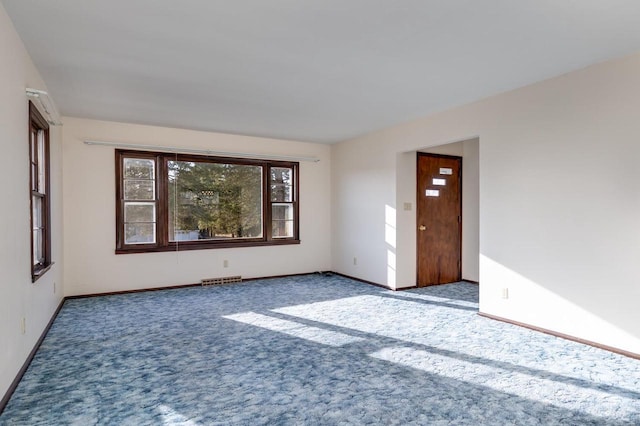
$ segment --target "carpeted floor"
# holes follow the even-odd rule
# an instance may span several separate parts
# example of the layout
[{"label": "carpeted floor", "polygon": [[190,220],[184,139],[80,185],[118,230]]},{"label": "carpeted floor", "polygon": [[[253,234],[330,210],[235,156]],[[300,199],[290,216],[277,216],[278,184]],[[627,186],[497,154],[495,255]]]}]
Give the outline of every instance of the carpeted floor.
[{"label": "carpeted floor", "polygon": [[1,425],[180,425],[343,424],[604,425],[640,424],[640,361],[477,316],[477,285],[461,283],[395,293],[335,276],[310,275],[207,288],[192,288],[70,300],[66,302],[34,360],[0,418]]}]

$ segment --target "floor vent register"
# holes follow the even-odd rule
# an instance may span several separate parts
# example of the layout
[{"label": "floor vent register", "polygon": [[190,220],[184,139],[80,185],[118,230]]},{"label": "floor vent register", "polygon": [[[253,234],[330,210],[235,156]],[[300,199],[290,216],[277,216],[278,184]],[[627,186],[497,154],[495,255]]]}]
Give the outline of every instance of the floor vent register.
[{"label": "floor vent register", "polygon": [[231,276],[227,277],[210,278],[202,279],[201,282],[202,286],[208,286],[223,285],[242,282],[242,276]]}]

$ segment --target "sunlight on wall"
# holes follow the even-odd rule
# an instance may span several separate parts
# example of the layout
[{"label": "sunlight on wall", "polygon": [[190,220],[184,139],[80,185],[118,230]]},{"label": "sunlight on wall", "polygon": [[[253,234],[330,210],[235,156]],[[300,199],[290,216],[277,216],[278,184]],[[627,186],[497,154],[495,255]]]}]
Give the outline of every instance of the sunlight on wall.
[{"label": "sunlight on wall", "polygon": [[396,242],[397,238],[396,225],[396,209],[386,204],[385,209],[385,241],[390,248],[387,251],[387,285],[392,288],[396,288]]},{"label": "sunlight on wall", "polygon": [[492,282],[498,283],[506,287],[512,284],[516,284],[518,283],[536,285],[535,283],[518,273],[496,261],[482,254],[480,256],[480,260],[483,273],[490,273],[491,275]]},{"label": "sunlight on wall", "polygon": [[387,252],[387,283],[390,287],[395,288],[396,284],[396,255],[390,248]]},{"label": "sunlight on wall", "polygon": [[481,311],[491,313],[513,319],[526,322],[527,318],[522,318],[522,312],[528,312],[519,308],[521,304],[525,303],[531,306],[545,306],[544,312],[537,310],[527,316],[529,321],[548,315],[561,300],[566,310],[566,300],[562,301],[560,297],[528,278],[485,255],[480,254],[480,265],[482,273],[485,278],[480,289]]},{"label": "sunlight on wall", "polygon": [[396,247],[396,209],[386,204],[385,209],[385,242],[390,246],[395,249]]},{"label": "sunlight on wall", "polygon": [[[560,286],[559,282],[550,281],[542,285],[532,280],[497,261],[485,255],[480,254],[481,273],[484,281],[480,287],[480,311],[486,313],[580,338],[584,338],[617,347],[623,346],[615,342],[633,341],[636,337],[612,323],[607,321],[559,294],[553,290],[555,286]],[[572,320],[567,322],[567,318],[580,318],[580,321]],[[534,309],[530,307],[544,307],[544,309]]]}]

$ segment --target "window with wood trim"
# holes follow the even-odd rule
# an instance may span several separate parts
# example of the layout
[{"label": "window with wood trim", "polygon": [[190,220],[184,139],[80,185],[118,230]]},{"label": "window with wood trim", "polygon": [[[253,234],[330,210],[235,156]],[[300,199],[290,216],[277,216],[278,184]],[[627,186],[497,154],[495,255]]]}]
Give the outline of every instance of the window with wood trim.
[{"label": "window with wood trim", "polygon": [[182,154],[116,150],[116,253],[129,253],[288,244],[299,244],[298,203],[299,188],[298,177],[299,163],[293,162],[214,157]]},{"label": "window with wood trim", "polygon": [[30,235],[31,243],[31,275],[34,282],[44,274],[51,267],[51,244],[50,193],[49,126],[47,122],[42,116],[33,103],[29,102],[29,148],[30,170],[30,217],[31,231]]}]

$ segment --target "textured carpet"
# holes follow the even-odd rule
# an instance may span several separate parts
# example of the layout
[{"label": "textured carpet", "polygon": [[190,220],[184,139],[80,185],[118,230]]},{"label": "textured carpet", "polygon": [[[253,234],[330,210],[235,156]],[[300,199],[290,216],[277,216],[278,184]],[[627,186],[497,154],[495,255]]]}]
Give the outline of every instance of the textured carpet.
[{"label": "textured carpet", "polygon": [[461,283],[396,293],[335,276],[309,275],[282,279],[263,280],[219,287],[181,289],[71,300],[67,301],[0,419],[2,425],[205,425],[318,424],[381,424],[566,425],[640,424],[640,361],[477,316],[477,285]]}]

